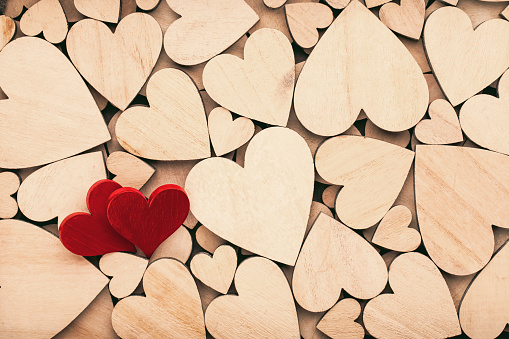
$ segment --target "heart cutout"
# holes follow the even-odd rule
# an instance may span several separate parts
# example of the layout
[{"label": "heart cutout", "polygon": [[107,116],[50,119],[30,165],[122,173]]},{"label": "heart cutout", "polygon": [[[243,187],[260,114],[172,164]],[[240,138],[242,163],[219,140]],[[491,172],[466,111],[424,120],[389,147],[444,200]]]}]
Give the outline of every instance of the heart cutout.
[{"label": "heart cutout", "polygon": [[408,252],[416,250],[419,246],[421,242],[421,237],[418,230],[408,227],[412,220],[412,212],[405,206],[399,205],[390,209],[384,217],[376,229],[376,230],[371,241],[375,244],[397,252]]},{"label": "heart cutout", "polygon": [[[417,63],[410,53],[397,37],[372,13],[358,1],[351,1],[349,5],[341,12],[324,34],[313,50],[300,73],[295,90],[294,104],[297,117],[305,128],[318,135],[330,136],[342,133],[352,126],[362,109],[373,123],[384,130],[396,132],[408,129],[418,123],[425,114],[429,98],[427,83]],[[397,60],[398,67],[389,67]]]},{"label": "heart cutout", "polygon": [[206,309],[205,318],[207,329],[214,338],[222,339],[231,338],[300,338],[299,327],[296,310],[290,287],[286,278],[281,270],[273,261],[260,257],[253,257],[245,260],[240,264],[235,275],[235,285],[238,295],[231,295],[221,296],[213,300]]},{"label": "heart cutout", "polygon": [[143,278],[143,288],[147,297],[133,296],[120,300],[113,310],[112,319],[113,328],[119,336],[126,339],[143,337],[150,338],[205,338],[205,332],[204,319],[200,297],[195,281],[186,266],[176,260],[165,258],[156,261],[149,265]]},{"label": "heart cutout", "polygon": [[150,78],[147,88],[147,97],[151,107],[132,107],[120,115],[115,127],[117,138],[121,146],[132,154],[149,159],[160,160],[189,160],[210,157],[210,148],[205,111],[198,90],[188,75],[182,71],[170,68],[159,71]]},{"label": "heart cutout", "polygon": [[453,301],[444,278],[433,262],[427,257],[419,253],[413,252],[399,255],[392,262],[389,268],[389,283],[395,294],[383,294],[369,301],[364,309],[363,321],[367,331],[376,338],[447,338],[461,334],[461,330]]},{"label": "heart cutout", "polygon": [[194,1],[178,0],[167,0],[169,7],[181,17],[170,25],[166,31],[164,39],[164,48],[169,57],[178,64],[189,66],[202,63],[227,49],[243,36],[259,19],[258,15],[242,0],[222,0],[220,4],[213,0],[198,0]]},{"label": "heart cutout", "polygon": [[509,68],[509,22],[502,19],[493,19],[484,22],[473,30],[469,16],[459,8],[448,6],[434,11],[427,19],[423,34],[424,45],[429,62],[435,76],[443,92],[452,105],[456,106],[487,87]]},{"label": "heart cutout", "polygon": [[389,28],[395,32],[415,40],[419,40],[420,38],[424,23],[426,5],[424,0],[401,0],[400,6],[393,2],[387,3],[381,7],[379,12],[380,20]]},{"label": "heart cutout", "polygon": [[41,337],[52,338],[76,318],[94,299],[108,283],[108,279],[84,258],[71,253],[63,247],[57,237],[41,228],[19,220],[0,220],[0,264],[1,270],[0,281],[2,297],[0,299],[0,332],[6,337],[24,337],[28,338]]},{"label": "heart cutout", "polygon": [[110,140],[110,136],[103,118],[85,84],[70,62],[56,47],[41,39],[30,37],[22,37],[8,44],[0,53],[0,86],[9,99],[0,100],[0,142],[3,146],[0,151],[0,168],[22,168],[33,167],[56,161],[82,152]]},{"label": "heart cutout", "polygon": [[140,13],[133,13],[121,20],[114,33],[102,22],[90,19],[81,20],[70,28],[66,42],[67,50],[70,58],[75,66],[85,79],[103,96],[120,110],[125,110],[130,103],[138,93],[148,78],[160,54],[162,46],[162,31],[157,21],[148,14]]},{"label": "heart cutout", "polygon": [[294,264],[301,246],[306,228],[313,193],[314,167],[309,148],[304,140],[294,131],[279,127],[264,129],[252,139],[247,148],[244,168],[232,161],[218,157],[206,159],[194,166],[187,177],[185,186],[190,198],[193,215],[211,231],[226,240],[249,251],[289,265]]},{"label": "heart cutout", "polygon": [[112,180],[124,187],[131,187],[137,189],[139,189],[145,185],[155,172],[154,168],[142,160],[126,152],[117,151],[110,154],[106,162],[107,167],[109,172],[116,175]]},{"label": "heart cutout", "polygon": [[23,15],[20,21],[20,29],[25,35],[32,36],[36,36],[42,32],[46,40],[54,44],[61,43],[66,37],[68,29],[67,19],[60,3],[59,0],[41,0],[27,10]]},{"label": "heart cutout", "polygon": [[95,256],[120,251],[136,252],[135,246],[114,230],[108,220],[107,215],[107,201],[111,194],[122,186],[115,182],[110,180],[104,179],[93,184],[90,188],[87,194],[87,207],[91,214],[81,212],[73,213],[66,217],[62,222],[59,228],[59,236],[62,243],[68,250],[78,255],[85,256]]},{"label": "heart cutout", "polygon": [[223,294],[227,293],[232,283],[237,265],[237,257],[235,249],[227,245],[217,247],[212,257],[206,252],[199,253],[192,258],[190,265],[191,271],[197,279],[201,281],[206,285],[215,290]]},{"label": "heart cutout", "polygon": [[341,300],[328,311],[318,323],[316,327],[323,333],[332,338],[343,338],[360,339],[364,338],[365,334],[364,328],[360,324],[354,321],[360,316],[361,311],[361,307],[358,301],[352,298],[347,298]]},{"label": "heart cutout", "polygon": [[105,254],[99,261],[99,267],[104,274],[112,277],[109,284],[109,292],[115,297],[121,299],[131,295],[136,290],[142,279],[149,262],[148,259],[127,253],[119,252]]},{"label": "heart cutout", "polygon": [[18,205],[16,199],[11,196],[18,191],[21,182],[19,176],[12,172],[0,172],[0,218],[5,219],[13,218],[17,214],[18,210]]},{"label": "heart cutout", "polygon": [[112,193],[108,200],[107,214],[108,219],[115,230],[142,250],[145,255],[149,258],[160,244],[175,232],[182,224],[186,218],[189,212],[189,200],[184,190],[180,186],[169,184],[161,186],[152,193],[148,201],[140,191],[128,187],[119,189]]},{"label": "heart cutout", "polygon": [[289,30],[295,42],[303,48],[312,48],[318,41],[319,37],[318,28],[326,28],[331,24],[334,18],[332,10],[326,5],[319,3],[303,2],[305,3],[294,3],[285,5],[285,11],[288,24]]},{"label": "heart cutout", "polygon": [[251,120],[244,117],[240,117],[234,120],[233,119],[231,114],[228,110],[221,107],[217,107],[210,112],[208,119],[208,125],[211,142],[217,156],[221,156],[237,149],[249,141],[254,134],[255,130],[254,124]]},{"label": "heart cutout", "polygon": [[244,48],[244,60],[229,54],[222,54],[209,61],[205,67],[203,74],[203,81],[206,91],[214,101],[231,111],[243,116],[272,125],[286,126],[289,117],[295,80],[295,65],[294,54],[290,42],[280,31],[273,29],[259,29],[248,38]]},{"label": "heart cutout", "polygon": [[431,119],[422,120],[415,128],[414,132],[416,137],[420,142],[428,144],[450,144],[463,141],[462,129],[456,112],[449,102],[443,99],[437,99],[430,104],[428,111]]},{"label": "heart cutout", "polygon": [[14,21],[9,17],[4,15],[0,15],[0,51],[9,43],[14,36],[16,32],[16,25]]},{"label": "heart cutout", "polygon": [[74,0],[74,5],[76,9],[83,15],[97,20],[102,21],[113,23],[117,23],[119,21],[121,6],[121,0]]}]

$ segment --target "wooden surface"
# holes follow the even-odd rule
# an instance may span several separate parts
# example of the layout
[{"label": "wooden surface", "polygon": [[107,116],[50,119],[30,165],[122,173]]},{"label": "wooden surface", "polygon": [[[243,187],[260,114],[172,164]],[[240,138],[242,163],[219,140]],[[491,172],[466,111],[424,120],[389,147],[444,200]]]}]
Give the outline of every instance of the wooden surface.
[{"label": "wooden surface", "polygon": [[153,10],[154,8],[158,6],[161,1],[164,2],[164,0],[136,0],[136,3],[139,8],[145,11]]},{"label": "wooden surface", "polygon": [[27,10],[23,15],[20,22],[20,27],[23,33],[28,36],[36,36],[42,32],[46,40],[54,44],[60,43],[66,38],[68,27],[66,16],[58,0],[41,0]]},{"label": "wooden surface", "polygon": [[227,244],[228,242],[215,234],[209,230],[206,226],[202,225],[196,231],[195,235],[196,241],[202,248],[210,253],[214,253],[214,252],[219,246]]},{"label": "wooden surface", "polygon": [[438,99],[430,103],[428,111],[431,119],[424,119],[416,126],[414,131],[415,135],[420,142],[427,144],[451,144],[463,141],[462,127],[461,126],[456,112],[449,102],[443,99]]},{"label": "wooden surface", "polygon": [[412,220],[412,213],[406,206],[398,205],[390,209],[378,225],[371,241],[375,244],[394,251],[403,252],[410,252],[416,250],[419,246],[421,242],[421,237],[419,231],[409,227]]},{"label": "wooden surface", "polygon": [[[410,140],[410,134],[407,130],[399,132],[389,132],[379,128],[368,119],[365,126],[364,135],[369,138],[377,139],[389,143],[405,148],[409,144]],[[344,134],[349,134],[348,131]]]},{"label": "wooden surface", "polygon": [[239,148],[250,140],[254,134],[256,128],[250,119],[244,117],[240,117],[234,120],[230,112],[226,109],[222,107],[216,107],[210,113],[208,119],[208,128],[211,142],[215,152],[216,156],[221,156]]},{"label": "wooden surface", "polygon": [[139,190],[151,177],[156,172],[154,168],[142,160],[126,152],[117,151],[110,154],[106,161],[106,165],[110,173],[117,175],[112,179],[119,184],[124,187],[132,187]]},{"label": "wooden surface", "polygon": [[323,4],[308,2],[310,3],[303,2],[305,3],[296,3],[285,5],[285,11],[289,29],[294,41],[303,48],[311,48],[318,42],[319,36],[318,28],[327,28],[332,22],[334,18],[331,9],[327,6]]},{"label": "wooden surface", "polygon": [[412,39],[419,40],[420,38],[424,23],[425,15],[425,7],[426,5],[425,0],[402,0],[400,5],[393,2],[385,3],[380,9],[379,15],[382,22],[389,28],[395,32],[403,35]]},{"label": "wooden surface", "polygon": [[114,23],[118,23],[120,15],[121,0],[74,0],[75,7],[79,12],[85,16],[101,21],[109,22]]},{"label": "wooden surface", "polygon": [[130,253],[117,252],[114,252],[103,255],[99,262],[99,267],[105,275],[112,277],[109,283],[109,292],[115,297],[120,299],[128,296],[132,294],[140,283],[148,265],[148,260]]},{"label": "wooden surface", "polygon": [[16,32],[16,25],[14,21],[9,17],[4,15],[0,15],[0,51],[4,48],[7,43],[13,38]]},{"label": "wooden surface", "polygon": [[190,265],[191,271],[196,278],[211,288],[223,294],[227,294],[233,280],[237,266],[237,255],[235,249],[229,245],[219,246],[214,252],[212,257],[207,253],[203,252],[196,254],[192,259]]},{"label": "wooden surface", "polygon": [[163,258],[173,258],[181,262],[187,262],[191,254],[193,246],[193,241],[191,235],[186,227],[179,227],[174,233],[160,244],[156,249],[150,258],[150,263],[151,263],[158,259]]},{"label": "wooden surface", "polygon": [[365,332],[363,327],[355,321],[360,315],[361,311],[361,307],[358,301],[352,298],[347,298],[341,300],[323,316],[317,325],[317,328],[328,336],[333,339],[349,338],[354,339],[360,339],[364,338]]},{"label": "wooden surface", "polygon": [[16,199],[11,196],[18,191],[21,182],[20,178],[16,173],[6,171],[0,173],[0,218],[5,219],[13,218],[17,214],[18,210],[18,205]]}]

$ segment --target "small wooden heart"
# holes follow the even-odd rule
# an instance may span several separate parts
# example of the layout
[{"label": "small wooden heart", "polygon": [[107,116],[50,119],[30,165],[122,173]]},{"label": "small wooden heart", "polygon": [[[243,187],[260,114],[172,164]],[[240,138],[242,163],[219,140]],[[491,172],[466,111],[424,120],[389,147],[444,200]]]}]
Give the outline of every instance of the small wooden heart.
[{"label": "small wooden heart", "polygon": [[317,44],[319,37],[318,28],[326,28],[331,24],[334,18],[332,10],[326,5],[319,3],[305,2],[303,3],[294,3],[285,5],[285,11],[289,29],[294,41],[303,48],[311,48]]},{"label": "small wooden heart", "polygon": [[380,20],[389,28],[395,32],[403,35],[412,39],[419,40],[420,38],[424,23],[425,15],[425,6],[426,8],[425,0],[401,0],[400,5],[392,2],[386,4],[381,7],[379,12]]},{"label": "small wooden heart", "polygon": [[255,130],[253,122],[249,118],[241,117],[233,120],[230,112],[226,109],[221,107],[217,107],[210,112],[208,119],[208,125],[210,137],[214,150],[217,156],[221,156],[237,149],[249,141],[254,134]]},{"label": "small wooden heart", "polygon": [[12,172],[0,172],[0,218],[5,219],[13,218],[17,214],[18,210],[18,204],[16,200],[11,196],[18,191],[21,182],[19,176]]},{"label": "small wooden heart", "polygon": [[384,217],[376,229],[372,239],[373,243],[391,250],[399,252],[408,252],[413,251],[418,248],[421,242],[421,237],[419,231],[408,227],[412,220],[412,213],[408,208],[402,205],[399,205],[391,208]]},{"label": "small wooden heart", "polygon": [[142,279],[148,264],[148,259],[127,253],[119,252],[114,252],[103,255],[99,262],[99,267],[104,274],[112,277],[109,283],[109,289],[111,294],[115,297],[120,299],[131,295],[139,285]]},{"label": "small wooden heart", "polygon": [[[463,141],[462,129],[455,110],[449,102],[443,99],[437,99],[430,104],[428,111],[431,119],[422,120],[415,128],[414,132],[417,139],[421,142],[427,144],[450,144]],[[478,110],[476,109],[476,115]]]},{"label": "small wooden heart", "polygon": [[97,20],[102,21],[113,23],[118,23],[120,16],[121,4],[121,0],[74,0],[74,5],[77,10],[82,14],[86,16]]},{"label": "small wooden heart", "polygon": [[334,339],[347,338],[356,339],[360,339],[364,338],[364,328],[360,324],[354,321],[360,316],[361,311],[361,307],[358,301],[352,298],[347,298],[341,300],[326,313],[316,326],[321,332]]},{"label": "small wooden heart", "polygon": [[27,10],[20,21],[20,26],[21,30],[25,35],[32,36],[36,36],[42,32],[46,40],[54,44],[61,43],[66,37],[68,29],[67,19],[59,0],[41,0]]},{"label": "small wooden heart", "polygon": [[192,258],[190,265],[191,270],[197,279],[201,281],[206,285],[223,294],[227,293],[232,283],[237,265],[237,257],[235,249],[228,245],[224,245],[217,248],[212,256],[205,252],[199,253]]},{"label": "small wooden heart", "polygon": [[112,180],[124,187],[131,187],[137,189],[139,189],[151,178],[155,171],[153,167],[135,156],[125,152],[118,151],[110,154],[106,162],[109,172],[116,175]]}]

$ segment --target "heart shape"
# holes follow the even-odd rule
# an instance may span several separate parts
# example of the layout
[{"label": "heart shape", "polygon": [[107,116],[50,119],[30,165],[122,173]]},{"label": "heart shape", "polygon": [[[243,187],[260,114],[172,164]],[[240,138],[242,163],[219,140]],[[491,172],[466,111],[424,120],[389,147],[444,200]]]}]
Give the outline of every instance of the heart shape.
[{"label": "heart shape", "polygon": [[289,117],[295,80],[295,65],[294,54],[290,42],[279,30],[271,29],[259,29],[248,38],[244,48],[244,61],[236,56],[228,54],[219,55],[208,62],[203,73],[203,81],[205,89],[212,99],[222,106],[233,112],[246,117],[273,125],[286,126]]},{"label": "heart shape", "polygon": [[136,0],[136,3],[139,8],[145,11],[150,11],[152,10],[159,5],[160,1],[161,0]]},{"label": "heart shape", "polygon": [[492,96],[483,94],[477,95],[465,102],[460,111],[460,119],[461,127],[470,140],[479,145],[488,149],[509,155],[509,140],[506,131],[506,126],[509,126],[509,110],[507,107],[509,100],[509,72],[506,71],[499,81],[498,87],[499,99]]},{"label": "heart shape", "polygon": [[412,212],[405,206],[399,205],[390,209],[384,217],[376,229],[376,230],[371,241],[375,244],[397,252],[408,252],[413,251],[418,248],[421,242],[421,237],[418,230],[408,227],[412,220]]},{"label": "heart shape", "polygon": [[227,109],[220,107],[216,107],[210,113],[208,119],[208,125],[211,142],[217,156],[221,156],[237,149],[249,141],[254,134],[255,130],[253,122],[249,119],[242,117],[233,120],[231,113]]},{"label": "heart shape", "polygon": [[226,240],[249,251],[289,265],[294,264],[301,246],[306,228],[313,193],[314,173],[313,161],[307,143],[295,132],[286,128],[274,127],[263,130],[252,139],[247,147],[244,169],[234,162],[224,158],[216,157],[201,161],[188,174],[185,186],[190,198],[193,213],[198,220],[214,233]]},{"label": "heart shape", "polygon": [[443,92],[452,105],[456,106],[482,90],[494,81],[509,68],[509,22],[502,19],[494,19],[486,21],[473,30],[469,15],[457,8],[449,6],[434,11],[427,19],[423,34],[424,46],[433,72]]},{"label": "heart shape", "polygon": [[37,166],[56,161],[82,152],[110,140],[110,136],[103,118],[87,87],[76,70],[68,60],[56,47],[41,39],[30,37],[22,37],[8,44],[0,53],[0,86],[9,99],[0,101],[0,142],[3,146],[0,151],[0,168],[24,168]]},{"label": "heart shape", "polygon": [[86,200],[88,209],[91,214],[81,212],[73,213],[66,217],[62,222],[59,228],[59,236],[62,243],[68,250],[78,255],[85,256],[90,256],[101,255],[113,252],[121,251],[136,252],[135,246],[114,230],[108,220],[107,215],[107,201],[111,194],[122,186],[115,182],[110,180],[104,179],[93,184],[88,191]]},{"label": "heart shape", "polygon": [[112,180],[124,187],[131,187],[139,190],[146,183],[147,183],[155,172],[154,168],[142,160],[128,153],[120,151],[117,151],[110,154],[106,162],[107,167],[109,172],[116,175]]},{"label": "heart shape", "polygon": [[46,40],[54,44],[61,43],[66,37],[68,29],[67,19],[60,3],[59,0],[41,0],[27,10],[23,15],[20,21],[20,28],[23,33],[29,36],[34,36],[38,35],[42,32]]},{"label": "heart shape", "polygon": [[13,218],[17,214],[18,210],[18,205],[16,200],[11,196],[18,191],[21,182],[20,177],[16,174],[12,172],[0,172],[0,218],[5,219]]},{"label": "heart shape", "polygon": [[364,309],[363,321],[367,331],[376,338],[447,338],[461,334],[461,330],[453,301],[445,281],[440,271],[430,259],[419,253],[413,252],[399,255],[392,262],[389,268],[389,283],[395,294],[383,294],[369,301]]},{"label": "heart shape", "polygon": [[287,0],[263,0],[264,4],[268,7],[271,8],[276,9],[284,5]]},{"label": "heart shape", "polygon": [[332,10],[326,5],[319,3],[303,2],[305,3],[294,3],[285,5],[285,11],[289,29],[295,42],[303,48],[312,48],[318,41],[319,37],[318,28],[326,28],[331,24],[334,18]]},{"label": "heart shape", "polygon": [[506,242],[494,256],[486,266],[475,278],[468,288],[461,302],[459,310],[459,316],[462,329],[470,338],[495,338],[501,335],[509,321],[509,297],[507,293],[509,286],[509,247]]},{"label": "heart shape", "polygon": [[206,309],[205,318],[207,329],[213,337],[218,339],[235,338],[300,338],[299,327],[295,305],[287,279],[281,270],[273,261],[260,257],[253,257],[245,260],[240,264],[235,275],[235,285],[238,295],[231,295],[221,296],[213,300]]},{"label": "heart shape", "polygon": [[[358,1],[351,1],[326,31],[309,56],[299,76],[295,90],[294,101],[295,111],[299,120],[306,129],[318,135],[330,136],[342,133],[352,126],[362,109],[373,123],[384,130],[396,132],[408,129],[418,123],[425,114],[429,98],[427,83],[419,66],[408,50],[394,34],[369,10]],[[398,68],[389,66],[397,59]]]},{"label": "heart shape", "polygon": [[227,293],[232,283],[237,265],[237,257],[235,249],[233,247],[226,245],[217,247],[212,256],[205,252],[199,253],[192,258],[190,265],[191,271],[195,276],[199,280],[211,288],[223,294]]},{"label": "heart shape", "polygon": [[492,225],[509,229],[509,158],[504,155],[486,150],[467,147],[437,146],[418,145],[416,150],[415,173],[415,191],[417,218],[423,242],[430,257],[441,269],[454,275],[467,275],[477,272],[487,264],[494,252],[494,238]]},{"label": "heart shape", "polygon": [[112,277],[109,284],[109,292],[115,297],[121,299],[130,295],[135,291],[142,279],[149,262],[148,259],[127,253],[119,252],[112,253],[108,253],[101,257],[99,263],[99,267],[104,274]]},{"label": "heart shape", "polygon": [[431,119],[422,120],[415,128],[414,132],[416,137],[420,142],[428,144],[450,144],[463,141],[462,129],[455,110],[449,102],[443,99],[436,99],[430,105],[428,111]]},{"label": "heart shape", "polygon": [[305,241],[296,264],[293,276],[292,288],[296,300],[303,308],[311,312],[322,312],[328,310],[338,301],[342,289],[354,297],[362,299],[369,299],[375,297],[385,288],[387,281],[387,268],[382,258],[378,253],[366,240],[349,228],[327,215],[320,213],[313,225]]},{"label": "heart shape", "polygon": [[57,334],[76,318],[94,299],[108,283],[108,279],[84,258],[71,253],[62,246],[58,238],[41,228],[19,220],[0,220],[0,282],[2,293],[0,300],[0,332],[7,337],[24,337],[28,338],[43,337],[50,338]]},{"label": "heart shape", "polygon": [[115,127],[117,138],[121,146],[132,154],[142,157],[157,160],[189,160],[210,157],[210,147],[205,110],[197,88],[187,74],[177,69],[168,68],[157,72],[150,78],[147,88],[147,98],[151,107],[132,107],[120,115]]},{"label": "heart shape", "polygon": [[148,14],[140,13],[133,13],[121,20],[113,34],[106,24],[96,20],[88,19],[82,20],[75,24],[69,31],[66,43],[68,53],[71,60],[83,77],[103,96],[120,110],[125,110],[130,103],[140,90],[149,76],[160,54],[162,46],[162,31],[157,21]]},{"label": "heart shape", "polygon": [[415,40],[419,40],[420,38],[424,23],[426,4],[424,0],[402,0],[400,5],[393,2],[387,3],[380,8],[379,15],[381,21],[389,28],[395,32]]},{"label": "heart shape", "polygon": [[108,219],[115,230],[142,250],[145,255],[149,258],[160,244],[175,232],[182,224],[186,218],[189,212],[189,200],[185,192],[180,186],[169,184],[158,187],[151,195],[148,201],[140,191],[129,187],[119,189],[112,193],[108,200],[107,214]]},{"label": "heart shape", "polygon": [[341,300],[332,308],[326,313],[316,326],[321,332],[332,338],[345,338],[360,339],[364,338],[365,334],[364,328],[360,324],[354,321],[360,316],[361,311],[361,307],[358,301],[352,298],[347,298]]},{"label": "heart shape", "polygon": [[121,0],[74,0],[74,5],[76,9],[83,15],[97,20],[102,21],[113,23],[117,23],[119,21],[121,6]]},{"label": "heart shape", "polygon": [[347,225],[355,229],[365,229],[374,225],[384,217],[391,207],[401,191],[414,159],[414,152],[398,146],[375,139],[352,135],[341,135],[329,139],[320,146],[315,155],[315,163],[317,172],[325,181],[335,185],[340,185],[344,186],[338,194],[335,201],[336,212],[340,220]]},{"label": "heart shape", "polygon": [[14,36],[14,35],[16,31],[16,25],[14,21],[9,17],[4,15],[0,15],[0,51],[9,43]]},{"label": "heart shape", "polygon": [[200,297],[196,284],[191,274],[185,265],[174,259],[165,258],[157,260],[148,266],[143,279],[143,288],[147,297],[133,296],[120,300],[113,310],[112,319],[113,328],[120,337],[127,339],[144,337],[149,338],[205,338],[205,332],[204,319]]},{"label": "heart shape", "polygon": [[166,31],[164,39],[164,48],[169,57],[178,64],[190,66],[202,63],[227,49],[243,36],[259,19],[258,15],[242,0],[223,0],[219,3],[214,0],[166,0],[170,8],[182,17],[170,25]]}]

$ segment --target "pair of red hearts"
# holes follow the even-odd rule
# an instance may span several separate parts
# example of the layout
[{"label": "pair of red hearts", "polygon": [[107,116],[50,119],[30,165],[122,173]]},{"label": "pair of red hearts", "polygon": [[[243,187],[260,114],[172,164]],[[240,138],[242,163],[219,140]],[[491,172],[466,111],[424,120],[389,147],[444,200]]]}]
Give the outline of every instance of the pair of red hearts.
[{"label": "pair of red hearts", "polygon": [[89,190],[87,196],[87,205],[91,214],[85,213],[74,213],[66,217],[61,224],[59,230],[59,236],[62,243],[69,251],[82,256],[92,256],[121,251],[136,252],[135,245],[139,247],[147,257],[150,257],[158,246],[178,229],[187,217],[190,205],[187,195],[181,187],[176,185],[163,185],[156,189],[151,195],[148,201],[140,191],[129,187],[123,187],[112,180],[99,180]]}]

